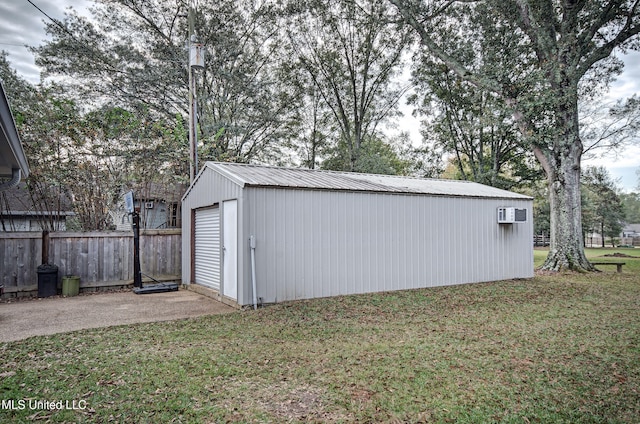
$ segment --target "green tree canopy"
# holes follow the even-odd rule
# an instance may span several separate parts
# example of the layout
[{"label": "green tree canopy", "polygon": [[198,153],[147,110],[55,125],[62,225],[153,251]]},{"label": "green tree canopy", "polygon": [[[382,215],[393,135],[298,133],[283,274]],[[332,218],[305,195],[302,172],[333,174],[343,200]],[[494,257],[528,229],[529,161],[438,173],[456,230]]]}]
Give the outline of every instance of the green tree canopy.
[{"label": "green tree canopy", "polygon": [[[369,142],[375,143],[381,136],[379,127],[382,122],[397,113],[397,104],[405,90],[393,81],[401,69],[402,53],[408,42],[406,31],[400,26],[390,21],[385,0],[367,0],[360,2],[345,0],[330,0],[332,1],[290,2],[284,12],[287,17],[288,48],[299,74],[296,81],[311,98],[318,101],[316,110],[324,115],[323,121],[327,127],[324,132],[334,140],[330,167],[339,167],[344,170],[382,169],[380,163],[374,166],[371,162],[374,158],[369,154],[381,146],[364,146]],[[336,152],[348,156],[344,159],[335,157]],[[364,161],[370,163],[363,168]]]},{"label": "green tree canopy", "polygon": [[620,197],[617,192],[615,181],[613,181],[608,171],[603,167],[588,167],[583,174],[583,196],[586,200],[583,212],[584,231],[590,233],[597,232],[602,235],[602,247],[605,247],[605,237],[609,237],[612,241],[619,236],[623,228],[624,214],[624,208]]},{"label": "green tree canopy", "polygon": [[96,2],[90,19],[74,13],[67,15],[63,23],[47,23],[47,30],[53,39],[36,49],[37,61],[47,75],[59,77],[67,90],[79,99],[91,99],[86,106],[93,108],[108,105],[133,111],[142,110],[155,121],[165,121],[169,127],[188,120],[188,52],[186,48],[189,33],[187,15],[193,13],[197,40],[206,46],[206,68],[195,73],[199,138],[202,159],[245,161],[279,159],[283,154],[280,142],[288,136],[285,125],[290,115],[293,94],[279,79],[279,67],[284,59],[279,53],[279,29],[273,6],[267,2],[225,0],[200,3],[198,9],[190,11],[188,2],[114,0]]}]

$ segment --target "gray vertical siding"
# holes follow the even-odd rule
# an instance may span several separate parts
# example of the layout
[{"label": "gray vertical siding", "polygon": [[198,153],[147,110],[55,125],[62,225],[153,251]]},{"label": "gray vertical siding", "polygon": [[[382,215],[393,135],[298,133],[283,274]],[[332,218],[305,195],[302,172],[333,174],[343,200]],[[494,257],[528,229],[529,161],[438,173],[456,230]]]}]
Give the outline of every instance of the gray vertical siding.
[{"label": "gray vertical siding", "polygon": [[[255,235],[257,243],[256,260],[258,295],[265,302],[277,302],[296,299],[415,288],[529,277],[533,276],[531,201],[374,193],[301,190],[246,187],[245,202],[247,206],[246,236]],[[499,206],[514,206],[528,209],[529,223],[497,225],[496,210]],[[250,290],[245,290],[239,302],[245,304],[250,302]],[[250,287],[251,279],[245,279],[244,288]],[[250,276],[246,268],[244,275]]]}]

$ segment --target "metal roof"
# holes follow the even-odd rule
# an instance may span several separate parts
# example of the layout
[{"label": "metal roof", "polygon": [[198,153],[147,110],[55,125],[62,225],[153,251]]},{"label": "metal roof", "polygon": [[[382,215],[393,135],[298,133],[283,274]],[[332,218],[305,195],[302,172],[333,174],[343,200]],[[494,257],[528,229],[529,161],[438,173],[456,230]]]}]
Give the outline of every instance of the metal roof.
[{"label": "metal roof", "polygon": [[201,172],[208,168],[218,172],[241,186],[273,187],[284,188],[371,192],[381,192],[403,194],[415,194],[468,197],[514,199],[533,199],[528,196],[468,181],[435,179],[426,179],[403,176],[395,176],[376,174],[368,174],[305,169],[287,168],[268,166],[218,162],[206,162]]}]

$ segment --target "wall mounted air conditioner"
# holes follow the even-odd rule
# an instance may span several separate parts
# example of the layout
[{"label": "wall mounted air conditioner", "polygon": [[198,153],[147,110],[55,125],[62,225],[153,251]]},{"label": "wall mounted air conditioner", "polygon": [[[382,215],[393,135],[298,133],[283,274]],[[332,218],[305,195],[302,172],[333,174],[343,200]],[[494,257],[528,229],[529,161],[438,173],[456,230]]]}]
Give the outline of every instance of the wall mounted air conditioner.
[{"label": "wall mounted air conditioner", "polygon": [[153,209],[154,205],[154,202],[146,202],[145,205],[145,209]]},{"label": "wall mounted air conditioner", "polygon": [[499,207],[497,210],[498,224],[505,224],[522,223],[527,222],[527,209],[522,208],[508,207]]}]

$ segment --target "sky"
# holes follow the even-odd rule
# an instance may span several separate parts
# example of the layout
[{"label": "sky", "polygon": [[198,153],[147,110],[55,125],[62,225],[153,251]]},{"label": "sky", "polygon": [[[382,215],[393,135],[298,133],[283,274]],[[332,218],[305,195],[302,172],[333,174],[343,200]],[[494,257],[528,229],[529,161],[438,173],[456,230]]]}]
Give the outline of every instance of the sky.
[{"label": "sky", "polygon": [[[88,9],[94,1],[87,0],[0,0],[0,49],[8,52],[8,60],[19,75],[33,83],[39,83],[39,70],[35,65],[33,56],[24,45],[37,46],[47,39],[44,29],[44,21],[48,21],[46,14],[55,19],[62,20],[67,9],[71,7],[81,14],[89,14]],[[613,178],[617,180],[620,188],[627,192],[637,190],[640,177],[636,173],[640,168],[640,134],[637,143],[627,148],[622,152],[602,158],[583,160],[583,166],[605,166]],[[636,93],[640,96],[640,53],[636,52],[621,56],[625,63],[625,69],[611,87],[609,98],[613,100],[628,97]],[[401,129],[407,131],[415,138],[419,139],[419,122],[411,116],[410,109],[404,108],[406,117],[399,123]]]}]

